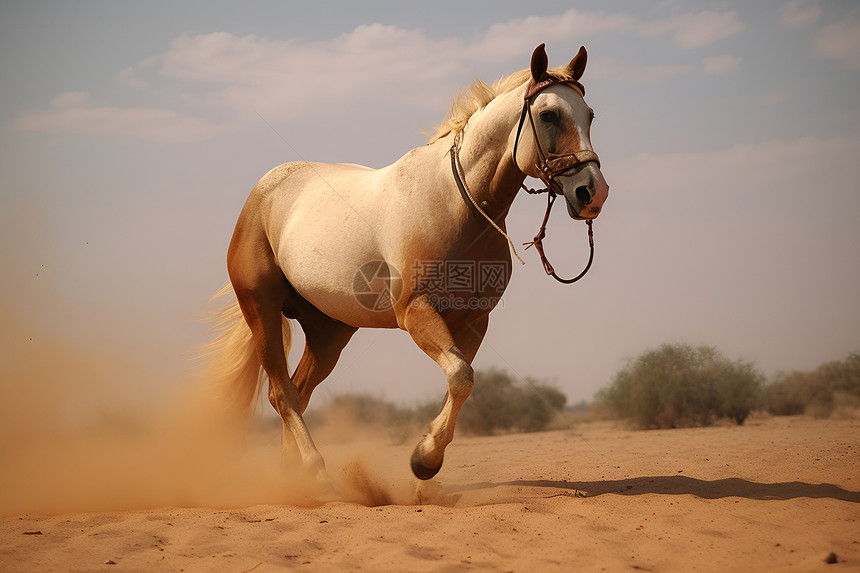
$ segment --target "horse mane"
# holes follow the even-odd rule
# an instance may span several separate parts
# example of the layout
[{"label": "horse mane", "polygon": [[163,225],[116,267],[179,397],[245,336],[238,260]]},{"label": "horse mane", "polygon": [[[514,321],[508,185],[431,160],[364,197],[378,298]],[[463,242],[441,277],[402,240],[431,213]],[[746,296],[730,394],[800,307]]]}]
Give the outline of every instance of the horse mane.
[{"label": "horse mane", "polygon": [[[458,132],[465,126],[468,120],[473,114],[482,109],[498,96],[511,92],[531,80],[531,73],[528,68],[499,79],[490,86],[480,79],[476,79],[468,89],[461,89],[456,97],[452,102],[449,110],[442,123],[436,126],[436,132],[430,137],[428,144],[443,138],[449,134]],[[574,80],[567,66],[547,70],[550,76],[561,81]]]}]

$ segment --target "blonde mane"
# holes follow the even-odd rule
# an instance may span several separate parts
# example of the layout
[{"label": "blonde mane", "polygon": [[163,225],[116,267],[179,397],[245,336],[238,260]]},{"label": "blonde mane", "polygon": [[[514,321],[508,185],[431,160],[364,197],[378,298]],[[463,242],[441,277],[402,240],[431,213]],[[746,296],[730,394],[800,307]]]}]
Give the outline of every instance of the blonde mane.
[{"label": "blonde mane", "polygon": [[[453,101],[447,114],[442,123],[436,126],[436,131],[429,140],[428,144],[443,138],[449,134],[458,132],[465,126],[468,120],[473,114],[482,109],[498,96],[508,93],[527,83],[531,78],[531,73],[529,69],[524,69],[498,80],[491,86],[477,78],[468,89],[461,89],[457,96]],[[564,81],[574,79],[567,67],[559,67],[548,70],[549,75],[559,80]]]}]

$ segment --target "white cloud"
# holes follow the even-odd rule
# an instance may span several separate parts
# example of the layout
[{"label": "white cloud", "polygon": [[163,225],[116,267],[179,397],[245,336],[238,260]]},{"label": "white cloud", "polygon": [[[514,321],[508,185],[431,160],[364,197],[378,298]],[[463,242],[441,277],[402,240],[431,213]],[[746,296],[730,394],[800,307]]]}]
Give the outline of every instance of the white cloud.
[{"label": "white cloud", "polygon": [[572,37],[581,42],[588,38],[604,32],[630,32],[636,29],[636,20],[627,14],[609,14],[590,12],[581,12],[573,8],[563,14],[546,17],[531,16],[524,19],[513,19],[503,23],[494,24],[469,47],[472,56],[483,60],[503,56],[507,58],[530,54],[536,45],[542,42],[550,44],[555,41],[563,41]]},{"label": "white cloud", "polygon": [[820,30],[815,39],[815,54],[822,58],[839,60],[846,69],[853,71],[860,70],[860,12],[855,10],[841,20],[826,26]]},{"label": "white cloud", "polygon": [[640,33],[646,36],[660,36],[671,33],[676,46],[686,49],[703,47],[740,32],[746,29],[746,25],[739,20],[737,13],[733,11],[720,13],[705,11],[694,14],[684,14],[664,19],[641,23],[638,27]]},{"label": "white cloud", "polygon": [[694,14],[683,14],[664,19],[640,21],[627,14],[608,14],[600,12],[582,12],[572,8],[564,14],[544,17],[530,17],[493,25],[480,39],[473,48],[485,47],[486,49],[475,49],[473,55],[502,53],[507,56],[517,56],[542,41],[563,40],[570,38],[583,39],[607,32],[624,33],[636,33],[647,38],[672,34],[675,45],[684,49],[704,46],[740,32],[746,28],[735,11],[719,13],[706,11]]},{"label": "white cloud", "polygon": [[721,55],[704,58],[703,62],[704,66],[704,73],[707,75],[729,75],[737,72],[740,68],[741,58],[728,55]]},{"label": "white cloud", "polygon": [[[735,12],[686,14],[657,21],[639,21],[628,15],[570,10],[560,15],[515,19],[494,25],[472,39],[428,37],[420,28],[410,30],[379,24],[364,25],[328,41],[277,40],[254,35],[240,36],[224,32],[181,36],[172,42],[169,51],[161,57],[156,70],[162,75],[203,84],[206,88],[200,102],[250,116],[256,111],[272,121],[345,109],[344,102],[371,104],[381,89],[406,105],[438,109],[457,89],[475,77],[469,70],[495,66],[515,60],[526,68],[533,47],[543,41],[549,45],[552,63],[564,63],[565,55],[552,50],[552,44],[570,46],[598,34],[610,32],[650,37],[671,34],[676,44],[683,48],[703,46],[745,29]],[[601,72],[587,71],[588,77],[604,77],[618,82],[655,83],[690,70],[686,65],[633,66],[604,59]]]},{"label": "white cloud", "polygon": [[255,110],[269,119],[314,115],[343,109],[343,102],[373,101],[380,91],[384,91],[389,101],[399,98],[412,105],[437,107],[453,89],[451,81],[463,74],[462,41],[452,39],[430,40],[419,30],[405,30],[392,26],[374,24],[360,26],[353,31],[326,42],[301,42],[297,40],[277,40],[251,35],[241,37],[228,33],[181,36],[172,42],[170,50],[162,58],[159,74],[203,84],[202,104],[228,108],[240,114],[252,115]]},{"label": "white cloud", "polygon": [[14,129],[24,132],[56,134],[77,134],[86,133],[124,135],[159,141],[196,141],[210,138],[233,127],[228,125],[219,125],[204,119],[180,115],[174,111],[145,108],[121,108],[89,105],[89,95],[85,92],[67,92],[54,98],[50,109],[28,111],[17,118],[12,125]]},{"label": "white cloud", "polygon": [[779,20],[780,24],[787,28],[798,29],[808,26],[816,22],[821,14],[821,8],[816,4],[806,6],[806,0],[793,0],[784,6],[780,14]]},{"label": "white cloud", "polygon": [[[186,82],[180,103],[224,113],[233,118],[257,121],[256,114],[274,121],[325,114],[353,114],[356,106],[368,113],[380,113],[380,106],[404,105],[408,107],[441,110],[454,92],[475,78],[475,69],[527,68],[533,46],[546,41],[553,65],[567,62],[583,40],[605,32],[650,37],[670,35],[680,48],[701,47],[744,29],[735,12],[685,14],[661,20],[644,21],[625,14],[610,14],[572,9],[560,15],[514,19],[490,26],[486,31],[471,38],[430,38],[422,30],[379,24],[364,25],[330,40],[272,39],[255,35],[238,36],[227,32],[178,36],[163,55],[149,57],[116,73],[116,80],[135,89],[159,90],[167,78]],[[66,104],[47,110],[26,112],[16,122],[17,129],[53,133],[119,133],[154,139],[194,140],[211,137],[231,127],[197,117],[188,117],[174,111],[144,108],[96,107],[65,94]],[[656,83],[691,70],[689,65],[663,64],[636,66],[606,58],[595,60],[587,76],[628,83]],[[552,46],[564,46],[569,55]]]}]

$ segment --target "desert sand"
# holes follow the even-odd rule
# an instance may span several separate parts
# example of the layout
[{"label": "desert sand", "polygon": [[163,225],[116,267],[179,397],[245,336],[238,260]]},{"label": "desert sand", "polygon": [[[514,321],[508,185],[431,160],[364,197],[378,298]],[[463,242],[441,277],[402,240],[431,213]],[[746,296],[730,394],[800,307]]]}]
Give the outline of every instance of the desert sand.
[{"label": "desert sand", "polygon": [[417,482],[407,468],[412,442],[395,443],[382,431],[320,432],[317,442],[327,459],[331,484],[323,489],[300,472],[285,470],[274,434],[260,434],[235,465],[167,431],[160,440],[134,441],[127,437],[74,438],[5,451],[0,506],[0,570],[7,571],[322,571],[345,570],[388,571],[837,571],[860,570],[860,418],[821,420],[806,417],[751,418],[746,425],[654,431],[631,431],[614,422],[587,422],[567,430],[486,437],[459,436],[449,448],[442,472],[430,482]]}]

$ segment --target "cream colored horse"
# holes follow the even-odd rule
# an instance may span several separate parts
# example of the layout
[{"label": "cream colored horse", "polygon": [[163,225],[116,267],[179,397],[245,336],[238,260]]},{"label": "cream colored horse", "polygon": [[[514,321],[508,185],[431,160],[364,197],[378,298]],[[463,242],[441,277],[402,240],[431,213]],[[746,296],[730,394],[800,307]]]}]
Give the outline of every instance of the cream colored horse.
[{"label": "cream colored horse", "polygon": [[[270,402],[282,419],[284,451],[298,451],[305,466],[322,473],[325,465],[302,418],[314,388],[328,376],[346,344],[358,328],[399,328],[408,332],[416,344],[443,369],[449,387],[443,408],[413,452],[411,466],[416,477],[428,480],[440,470],[446,446],[452,441],[457,415],[473,388],[472,361],[486,332],[489,313],[501,297],[510,277],[510,252],[503,232],[508,211],[526,176],[543,178],[565,199],[573,219],[595,219],[609,193],[588,135],[593,116],[579,81],[587,62],[584,47],[566,67],[548,70],[543,44],[533,52],[531,67],[489,86],[478,81],[453,106],[447,122],[425,146],[412,150],[393,164],[378,170],[351,164],[287,163],[270,170],[254,187],[238,219],[227,256],[228,273],[238,302],[224,316],[232,322],[213,344],[223,352],[221,378],[236,411],[247,415],[267,373]],[[307,346],[292,376],[286,362],[291,340],[288,319],[297,320],[304,332]],[[554,173],[543,165],[562,164]]]}]

